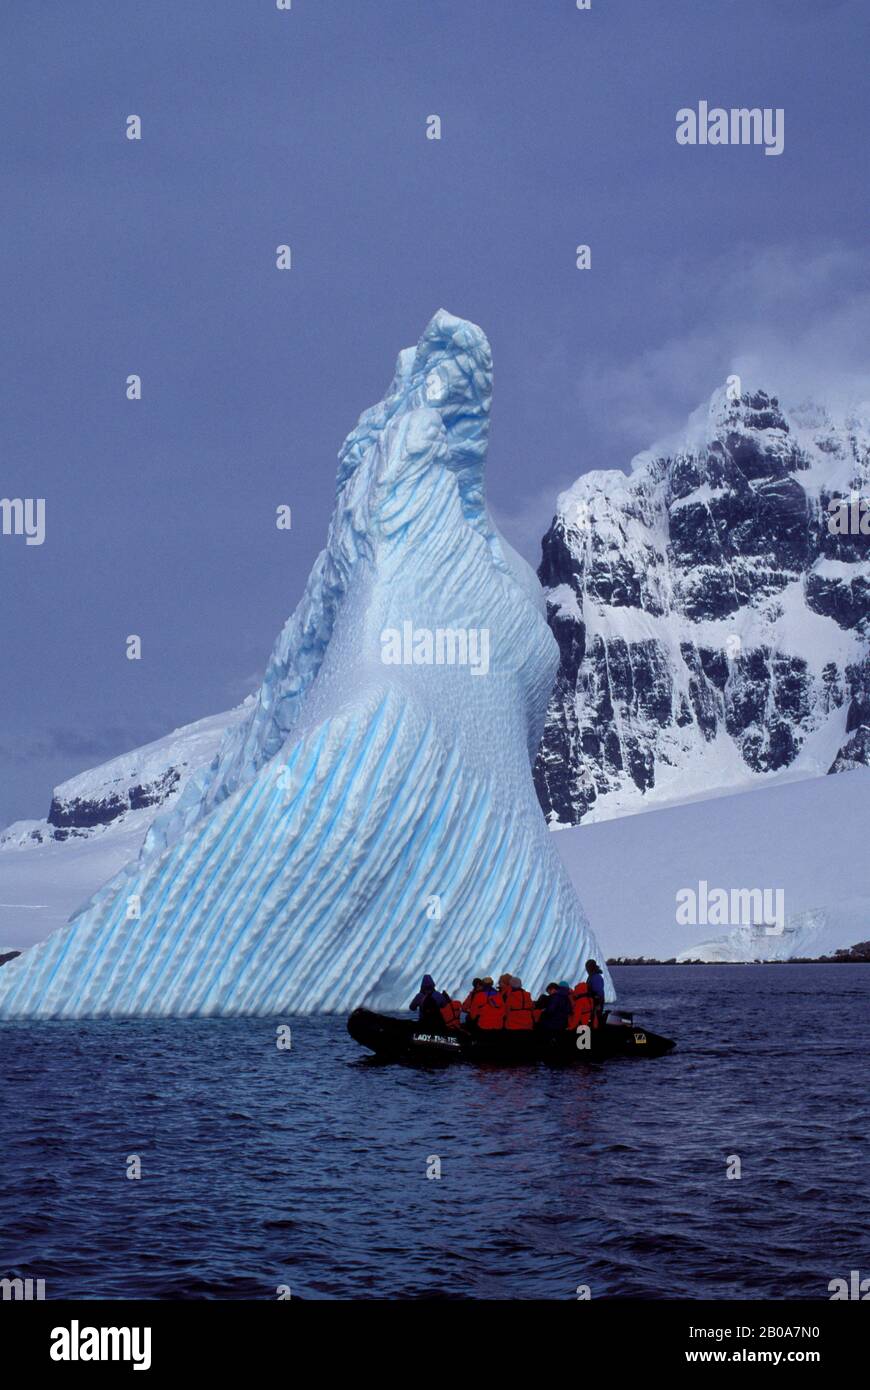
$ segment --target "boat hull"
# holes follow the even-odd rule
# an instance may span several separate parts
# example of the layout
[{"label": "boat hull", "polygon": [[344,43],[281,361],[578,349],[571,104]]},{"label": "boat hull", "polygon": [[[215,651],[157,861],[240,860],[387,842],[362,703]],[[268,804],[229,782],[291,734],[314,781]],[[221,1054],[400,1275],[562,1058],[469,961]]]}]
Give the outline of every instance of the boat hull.
[{"label": "boat hull", "polygon": [[632,1023],[608,1023],[583,1035],[567,1031],[552,1035],[537,1031],[479,1031],[473,1030],[435,1031],[413,1020],[399,1019],[358,1007],[349,1017],[347,1027],[351,1037],[381,1060],[442,1064],[461,1062],[496,1063],[512,1065],[542,1062],[559,1065],[568,1065],[617,1057],[655,1057],[664,1055],[673,1049],[675,1042]]}]

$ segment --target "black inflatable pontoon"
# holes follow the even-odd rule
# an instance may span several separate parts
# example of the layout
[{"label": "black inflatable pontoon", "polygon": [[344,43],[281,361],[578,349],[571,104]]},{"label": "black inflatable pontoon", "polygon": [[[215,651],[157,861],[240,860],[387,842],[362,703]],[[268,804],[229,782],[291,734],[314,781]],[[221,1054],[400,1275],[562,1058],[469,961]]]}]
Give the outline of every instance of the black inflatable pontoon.
[{"label": "black inflatable pontoon", "polygon": [[416,1021],[380,1014],[358,1007],[349,1017],[347,1026],[351,1037],[382,1060],[432,1062],[501,1062],[510,1064],[544,1061],[561,1064],[600,1060],[612,1057],[654,1057],[664,1055],[675,1046],[675,1042],[636,1025],[631,1014],[610,1013],[602,1027],[586,1031],[585,1036],[566,1031],[553,1035],[536,1031],[473,1031],[462,1028],[451,1032],[430,1030]]}]

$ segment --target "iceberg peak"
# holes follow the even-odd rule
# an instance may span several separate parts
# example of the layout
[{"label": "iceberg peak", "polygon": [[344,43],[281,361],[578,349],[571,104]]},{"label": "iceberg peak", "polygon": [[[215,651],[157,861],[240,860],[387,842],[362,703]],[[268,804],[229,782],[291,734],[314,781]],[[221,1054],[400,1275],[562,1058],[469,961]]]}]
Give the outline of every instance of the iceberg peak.
[{"label": "iceberg peak", "polygon": [[440,310],[414,349],[401,353],[387,397],[362,415],[340,451],[335,513],[300,603],[275,642],[260,690],[208,769],[192,777],[174,805],[153,822],[139,860],[107,883],[69,923],[0,973],[0,1016],[189,1015],[330,1011],[404,1007],[424,969],[456,993],[475,974],[520,973],[530,986],[581,972],[584,960],[601,953],[552,843],[535,794],[531,771],[559,658],[536,579],[501,540],[485,506],[484,478],[492,384],[490,347],[480,328]]}]

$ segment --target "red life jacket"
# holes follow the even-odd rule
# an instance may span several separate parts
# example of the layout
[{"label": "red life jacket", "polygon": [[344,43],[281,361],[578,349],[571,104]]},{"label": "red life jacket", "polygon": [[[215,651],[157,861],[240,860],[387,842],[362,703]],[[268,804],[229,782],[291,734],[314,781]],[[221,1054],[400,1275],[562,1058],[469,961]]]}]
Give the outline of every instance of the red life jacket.
[{"label": "red life jacket", "polygon": [[534,1025],[534,1007],[530,994],[523,989],[512,988],[505,991],[503,996],[505,1007],[505,1028],[509,1030],[531,1030]]},{"label": "red life jacket", "polygon": [[456,1000],[448,999],[447,1003],[439,1010],[445,1023],[448,1028],[458,1028],[460,1025],[461,1004]]},{"label": "red life jacket", "polygon": [[468,1016],[470,1020],[476,1020],[489,997],[485,989],[473,989],[462,1004],[462,1009]]},{"label": "red life jacket", "polygon": [[487,995],[480,1008],[478,1016],[478,1025],[481,1030],[494,1030],[501,1029],[504,1025],[505,1008],[502,996],[498,994]]},{"label": "red life jacket", "polygon": [[567,1026],[570,1031],[574,1031],[580,1026],[596,1026],[594,1000],[589,991],[587,982],[583,981],[575,987],[571,994],[572,1004],[572,1010]]}]

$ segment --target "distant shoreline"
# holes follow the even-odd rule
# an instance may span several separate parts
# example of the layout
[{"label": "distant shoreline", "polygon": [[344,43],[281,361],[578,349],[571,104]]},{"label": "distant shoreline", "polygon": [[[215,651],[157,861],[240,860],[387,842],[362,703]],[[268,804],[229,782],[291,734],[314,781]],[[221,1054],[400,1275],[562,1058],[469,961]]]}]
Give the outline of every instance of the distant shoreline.
[{"label": "distant shoreline", "polygon": [[678,960],[674,957],[666,959],[642,957],[620,957],[608,958],[606,962],[607,966],[686,965],[756,965],[837,964],[870,964],[870,942],[862,942],[850,948],[838,951],[833,954],[814,957],[792,957],[781,959],[721,960],[711,961],[698,959]]}]

